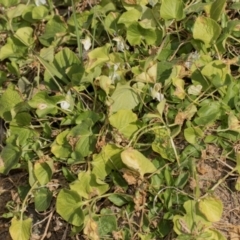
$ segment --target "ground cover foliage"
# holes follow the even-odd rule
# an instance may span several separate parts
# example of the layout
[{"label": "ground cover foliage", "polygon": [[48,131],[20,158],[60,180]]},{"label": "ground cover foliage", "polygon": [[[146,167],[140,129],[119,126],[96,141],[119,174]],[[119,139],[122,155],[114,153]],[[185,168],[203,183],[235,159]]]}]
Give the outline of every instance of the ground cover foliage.
[{"label": "ground cover foliage", "polygon": [[[0,61],[0,73],[1,95],[0,102],[1,130],[0,189],[1,227],[4,240],[9,231],[12,240],[45,239],[177,239],[182,240],[199,239],[239,239],[240,226],[237,197],[240,186],[240,154],[239,150],[240,130],[240,98],[239,67],[240,23],[239,18],[240,2],[223,0],[132,0],[36,1],[0,0],[1,7],[0,20],[1,38]],[[231,199],[222,198],[223,194]]]}]

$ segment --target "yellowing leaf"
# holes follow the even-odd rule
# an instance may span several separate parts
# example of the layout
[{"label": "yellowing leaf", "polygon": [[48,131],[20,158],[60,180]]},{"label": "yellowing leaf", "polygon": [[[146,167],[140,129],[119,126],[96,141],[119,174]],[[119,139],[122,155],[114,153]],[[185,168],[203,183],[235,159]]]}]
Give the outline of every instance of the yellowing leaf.
[{"label": "yellowing leaf", "polygon": [[233,131],[240,132],[240,123],[237,117],[232,113],[230,113],[228,119],[228,125],[229,129]]},{"label": "yellowing leaf", "polygon": [[32,36],[33,34],[33,29],[29,27],[22,27],[24,28],[20,28],[16,31],[15,35],[16,39],[17,37],[24,45],[29,46],[33,43],[34,40]]},{"label": "yellowing leaf", "polygon": [[85,226],[84,230],[84,234],[88,236],[89,239],[94,240],[99,240],[100,238],[98,232],[98,226],[96,222],[92,219],[88,219],[88,220]]},{"label": "yellowing leaf", "polygon": [[235,185],[235,189],[238,191],[240,191],[240,177],[238,177]]},{"label": "yellowing leaf", "polygon": [[162,0],[162,2],[160,10],[160,14],[162,18],[167,20],[171,19],[175,19],[178,21],[184,18],[185,16],[183,9],[184,9],[184,5],[182,1],[180,0]]},{"label": "yellowing leaf", "polygon": [[100,88],[104,90],[107,95],[108,95],[111,89],[113,88],[112,81],[109,77],[102,75],[96,80],[99,80],[99,86],[102,87]]},{"label": "yellowing leaf", "polygon": [[208,221],[212,222],[216,222],[220,220],[222,215],[223,209],[223,203],[218,199],[214,197],[208,197],[206,198],[205,198],[199,202],[199,209],[203,215],[207,218]]},{"label": "yellowing leaf", "polygon": [[136,76],[136,80],[138,81],[145,82],[154,83],[156,82],[157,74],[157,63],[156,63],[150,67],[146,72],[142,72],[142,73]]},{"label": "yellowing leaf", "polygon": [[143,178],[144,174],[148,173],[152,173],[157,170],[156,168],[143,154],[136,150],[131,148],[128,148],[121,153],[121,158],[124,164],[129,168],[139,173],[142,178]]},{"label": "yellowing leaf", "polygon": [[197,18],[195,23],[193,27],[193,38],[199,40],[203,41],[207,46],[214,43],[217,39],[219,36],[221,32],[221,28],[217,23],[217,22],[212,19],[205,17],[201,16]]},{"label": "yellowing leaf", "polygon": [[174,92],[175,97],[176,96],[180,99],[184,99],[186,94],[184,89],[184,85],[185,83],[183,79],[176,78],[172,78],[172,80],[173,84],[176,88]]},{"label": "yellowing leaf", "polygon": [[139,97],[135,89],[130,86],[129,83],[123,84],[119,83],[114,91],[114,92],[111,97],[111,98],[113,101],[113,103],[110,108],[110,114],[117,112],[118,110],[125,109],[132,109],[138,105],[139,103]]},{"label": "yellowing leaf", "polygon": [[56,206],[56,210],[58,214],[60,214],[63,219],[75,226],[80,226],[83,224],[84,220],[84,215],[81,206],[81,198],[77,192],[70,190],[66,189],[62,189],[59,193],[57,197]]},{"label": "yellowing leaf", "polygon": [[95,67],[108,61],[109,59],[109,50],[110,44],[107,44],[102,47],[99,47],[95,49],[90,52],[89,52],[88,56],[89,60],[87,69],[85,70],[89,71]]},{"label": "yellowing leaf", "polygon": [[31,230],[32,220],[31,218],[28,218],[24,220],[19,220],[15,217],[14,217],[11,222],[11,225],[9,229],[10,233],[11,236],[13,240],[25,240],[30,239]]},{"label": "yellowing leaf", "polygon": [[119,132],[123,134],[126,138],[130,138],[134,132],[136,132],[138,129],[136,122],[137,120],[137,115],[130,110],[119,110],[118,112],[114,114],[109,117],[109,121],[111,125],[119,130]]}]

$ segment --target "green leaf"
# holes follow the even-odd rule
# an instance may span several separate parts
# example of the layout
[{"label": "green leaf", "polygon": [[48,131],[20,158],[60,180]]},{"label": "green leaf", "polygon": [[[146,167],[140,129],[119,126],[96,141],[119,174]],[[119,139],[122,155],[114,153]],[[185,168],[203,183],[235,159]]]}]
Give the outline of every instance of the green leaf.
[{"label": "green leaf", "polygon": [[7,39],[7,43],[3,46],[1,47],[0,52],[0,60],[4,60],[4,59],[12,57],[19,58],[25,55],[27,51],[27,46],[23,44],[20,40],[14,37],[10,37],[8,38]]},{"label": "green leaf", "polygon": [[11,120],[13,116],[12,117],[11,111],[17,104],[23,101],[18,91],[16,91],[14,86],[10,84],[7,89],[7,91],[6,89],[0,99],[0,115],[4,120],[9,121]]},{"label": "green leaf", "polygon": [[9,20],[10,19],[11,19],[21,16],[23,12],[27,6],[26,4],[18,4],[18,5],[9,9],[6,14]]},{"label": "green leaf", "polygon": [[2,86],[3,83],[7,80],[7,76],[6,72],[2,71],[0,71],[0,85]]},{"label": "green leaf", "polygon": [[[203,225],[205,228],[203,229],[209,229],[207,228],[211,226],[211,222],[207,221],[198,210],[196,201],[191,200],[187,200],[189,201],[184,202],[184,208],[186,212],[185,216],[175,215],[173,218],[174,227],[174,231],[179,235],[184,235],[189,234],[193,235],[194,234],[194,230],[199,227],[198,231],[201,231],[202,233],[202,229]],[[196,223],[197,221],[198,225],[196,227]]]},{"label": "green leaf", "polygon": [[9,229],[10,234],[13,240],[25,240],[30,239],[31,234],[32,220],[31,218],[28,218],[24,220],[20,219],[19,220],[15,217],[14,217],[11,222],[11,225]]},{"label": "green leaf", "polygon": [[202,104],[202,107],[198,110],[197,115],[200,117],[195,118],[194,121],[197,125],[205,125],[209,124],[213,122],[217,119],[218,119],[221,114],[221,105],[219,102],[215,101],[209,101],[211,102],[206,102]]},{"label": "green leaf", "polygon": [[103,208],[100,213],[101,215],[101,216],[98,222],[99,235],[102,237],[106,236],[108,233],[112,233],[112,232],[117,230],[117,220],[112,210]]},{"label": "green leaf", "polygon": [[67,136],[67,139],[75,139],[74,149],[74,153],[76,158],[86,157],[87,156],[94,150],[95,144],[95,138],[91,130],[92,122],[90,119],[86,119],[85,121],[71,129],[71,130]]},{"label": "green leaf", "polygon": [[160,154],[162,158],[168,159],[168,160],[172,162],[175,161],[175,156],[173,148],[171,142],[169,134],[167,130],[163,128],[159,128],[159,129],[154,130],[155,136],[154,142],[152,144],[152,150]]},{"label": "green leaf", "polygon": [[56,96],[49,96],[47,92],[45,91],[41,91],[34,95],[33,98],[27,103],[33,108],[37,108],[36,113],[37,113],[39,117],[43,117],[47,115],[48,114],[55,114],[58,112],[57,103],[59,103],[61,101],[65,100],[65,97],[60,95]]},{"label": "green leaf", "polygon": [[222,201],[214,197],[206,197],[200,201],[198,205],[199,209],[203,215],[207,218],[208,221],[212,222],[216,222],[220,220],[223,212],[223,205]]},{"label": "green leaf", "polygon": [[166,0],[162,0],[162,3],[160,9],[160,16],[164,19],[166,20],[175,19],[178,21],[184,18],[185,16],[183,9],[184,9],[184,5],[182,1],[180,0],[170,0],[172,1]]},{"label": "green leaf", "polygon": [[227,240],[225,236],[223,235],[222,234],[222,233],[214,229],[210,229],[206,231],[206,233],[210,233],[211,235],[211,239],[218,240]]},{"label": "green leaf", "polygon": [[32,187],[35,183],[37,180],[35,176],[32,162],[29,160],[28,161],[27,165],[28,163],[28,170],[29,174],[28,181],[30,186]]},{"label": "green leaf", "polygon": [[33,36],[33,29],[29,27],[22,27],[24,28],[19,28],[16,32],[14,36],[20,40],[23,44],[29,47],[29,46],[33,44],[34,40],[32,34]]},{"label": "green leaf", "polygon": [[192,144],[195,145],[195,144],[199,144],[201,140],[199,140],[199,138],[201,139],[204,135],[204,134],[201,129],[202,128],[196,127],[189,127],[185,129],[184,130],[184,136],[187,141]]},{"label": "green leaf", "polygon": [[40,6],[33,7],[35,8],[32,11],[32,17],[33,19],[42,20],[47,16],[49,11],[47,7],[42,5]]},{"label": "green leaf", "polygon": [[34,193],[34,201],[35,207],[37,211],[44,211],[48,209],[50,205],[52,198],[52,192],[47,188],[38,188]]},{"label": "green leaf", "polygon": [[24,147],[29,144],[30,141],[39,136],[36,130],[20,126],[16,126],[16,121],[12,121],[10,127],[10,131],[12,136],[13,135],[17,136],[17,141],[19,142],[19,146]]},{"label": "green leaf", "polygon": [[[212,61],[204,66],[201,71],[201,73],[209,79],[216,87],[220,87],[220,86],[224,85],[226,77],[229,71],[227,65],[220,60],[214,60],[216,61]],[[215,76],[220,76],[217,78],[218,80],[215,84],[214,79]]]},{"label": "green leaf", "polygon": [[128,29],[128,26],[132,24],[133,23],[138,21],[141,15],[141,13],[138,9],[132,8],[134,9],[131,9],[121,14],[120,19],[119,17],[118,23],[123,23]]},{"label": "green leaf", "polygon": [[68,182],[72,182],[72,181],[76,180],[76,176],[71,172],[71,170],[66,167],[62,167],[62,172],[65,178]]},{"label": "green leaf", "polygon": [[101,65],[109,60],[109,52],[110,44],[106,44],[102,47],[100,47],[96,48],[88,53],[88,57],[89,59],[86,71],[88,72],[94,68],[99,65]]},{"label": "green leaf", "polygon": [[120,133],[122,133],[125,137],[129,139],[132,135],[132,134],[138,130],[138,127],[136,123],[137,119],[138,119],[136,114],[135,114],[130,110],[119,110],[118,112],[114,114],[109,117],[109,121],[112,126],[118,129]]},{"label": "green leaf", "polygon": [[21,113],[17,113],[16,117],[15,115],[15,120],[18,126],[22,126],[21,127],[30,125],[31,119],[31,115],[29,113],[25,112],[19,112]]},{"label": "green leaf", "polygon": [[135,90],[128,84],[120,84],[120,82],[117,86],[115,91],[114,92],[111,97],[113,101],[113,103],[110,108],[111,113],[114,113],[122,109],[126,109],[131,110],[139,104],[139,97]]},{"label": "green leaf", "polygon": [[132,46],[141,44],[142,40],[145,40],[148,45],[150,45],[154,44],[157,39],[156,33],[155,29],[150,29],[144,28],[137,22],[133,22],[127,29],[127,39]]},{"label": "green leaf", "polygon": [[240,174],[240,151],[237,151],[236,154],[236,169],[239,174]]},{"label": "green leaf", "polygon": [[226,0],[214,0],[216,1],[211,4],[210,12],[210,16],[213,20],[218,21],[221,16],[222,13],[224,12],[226,4]]},{"label": "green leaf", "polygon": [[132,198],[128,197],[129,196],[124,196],[117,194],[113,194],[109,196],[108,199],[114,204],[119,207],[120,207],[130,202],[131,200],[132,202]]},{"label": "green leaf", "polygon": [[109,185],[104,182],[96,178],[96,175],[90,172],[80,172],[78,175],[78,180],[77,180],[70,184],[70,188],[75,191],[81,196],[87,199],[89,199],[94,196],[100,196],[109,190]]},{"label": "green leaf", "polygon": [[1,0],[0,2],[3,6],[7,8],[18,4],[20,1],[18,0]]},{"label": "green leaf", "polygon": [[156,171],[157,170],[156,168],[149,159],[146,158],[143,154],[136,150],[131,148],[128,148],[121,153],[121,158],[124,164],[129,168],[139,173],[142,179],[145,173],[152,173]]},{"label": "green leaf", "polygon": [[69,130],[66,130],[62,132],[56,137],[56,139],[51,146],[51,151],[57,158],[61,158],[60,159],[69,157],[71,152],[72,152],[72,148],[70,144],[68,143],[67,136],[69,132]]},{"label": "green leaf", "polygon": [[122,163],[120,154],[122,150],[122,149],[117,147],[117,146],[109,144],[105,145],[102,150],[99,154],[93,156],[93,160],[91,163],[93,166],[92,174],[93,172],[99,179],[104,180],[106,176],[110,173],[112,169],[119,169],[123,168],[123,163]]},{"label": "green leaf", "polygon": [[72,151],[72,149],[70,145],[69,144],[67,145],[63,144],[65,145],[61,145],[54,143],[56,144],[53,143],[52,147],[51,145],[51,151],[55,156],[56,157],[60,159],[68,158],[70,155]]},{"label": "green leaf", "polygon": [[52,162],[46,163],[48,162],[44,162],[42,163],[35,163],[34,168],[34,173],[37,179],[41,185],[45,185],[51,180],[52,174],[52,170],[50,166],[50,165],[54,165],[53,164]]},{"label": "green leaf", "polygon": [[[238,191],[240,191],[240,177],[238,177],[236,182],[235,185],[235,189]],[[238,174],[239,172],[239,165],[237,168]]]},{"label": "green leaf", "polygon": [[10,170],[14,168],[18,163],[19,159],[21,155],[21,153],[17,147],[13,146],[8,144],[8,145],[3,148],[1,152],[1,160],[0,162],[3,162],[3,166],[0,165],[0,172],[6,174],[8,174]]},{"label": "green leaf", "polygon": [[66,33],[67,29],[67,25],[61,17],[57,15],[54,15],[54,17],[50,19],[47,23],[45,27],[45,32],[39,38],[40,42],[45,46],[50,46],[55,37],[61,33],[61,34]]},{"label": "green leaf", "polygon": [[66,73],[69,79],[71,79],[72,84],[78,86],[81,82],[83,75],[84,77],[85,70],[84,66],[79,64],[72,64],[72,66],[70,66],[67,70],[66,68]]},{"label": "green leaf", "polygon": [[48,62],[53,62],[54,58],[54,47],[52,46],[47,47],[49,48],[41,48],[40,53],[40,57],[44,60]]},{"label": "green leaf", "polygon": [[199,40],[203,41],[207,46],[214,44],[220,35],[221,31],[221,27],[217,24],[217,22],[210,18],[204,17],[205,16],[201,16],[196,19],[196,20],[193,27],[193,38]]},{"label": "green leaf", "polygon": [[76,64],[80,65],[80,61],[74,52],[72,52],[69,48],[65,48],[63,49],[55,55],[53,63],[50,63],[51,68],[56,69],[54,72],[50,69],[46,69],[44,75],[44,80],[49,83],[50,81],[54,81],[52,79],[53,75],[57,77],[65,83],[69,83],[70,79],[68,79],[66,72],[68,68],[75,64]]},{"label": "green leaf", "polygon": [[75,226],[80,226],[83,224],[84,220],[84,215],[81,207],[82,201],[81,203],[81,198],[78,194],[78,193],[72,190],[62,189],[59,193],[57,197],[56,205],[56,209],[57,213],[61,215],[61,217],[69,223]]}]

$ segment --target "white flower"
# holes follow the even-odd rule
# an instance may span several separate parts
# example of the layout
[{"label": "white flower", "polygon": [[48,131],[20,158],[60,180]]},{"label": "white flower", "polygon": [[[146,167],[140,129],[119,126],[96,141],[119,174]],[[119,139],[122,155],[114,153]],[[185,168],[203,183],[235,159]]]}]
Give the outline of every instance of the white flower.
[{"label": "white flower", "polygon": [[187,60],[184,64],[184,66],[188,69],[190,69],[193,63],[200,58],[200,54],[196,51],[195,52],[191,52],[189,55]]},{"label": "white flower", "polygon": [[115,81],[119,81],[121,78],[117,71],[120,65],[120,63],[116,63],[115,65],[114,63],[113,71],[110,75],[109,73],[109,77],[111,80],[113,85],[115,82]]},{"label": "white flower", "polygon": [[65,100],[60,101],[57,103],[61,105],[60,106],[63,110],[70,111],[72,110],[68,109],[71,107],[72,99],[71,92],[69,89],[65,98]]},{"label": "white flower", "polygon": [[122,37],[116,37],[112,39],[117,42],[117,51],[125,52],[124,51],[126,47],[126,49],[129,47],[126,46],[124,41]]},{"label": "white flower", "polygon": [[88,36],[86,36],[85,39],[81,40],[81,42],[83,45],[85,51],[88,51],[90,49],[91,45],[91,38]]},{"label": "white flower", "polygon": [[69,110],[70,104],[69,102],[68,104],[68,102],[64,100],[64,101],[57,102],[60,103],[61,108],[64,110]]},{"label": "white flower", "polygon": [[46,4],[46,0],[35,0],[36,7],[37,6],[45,5]]},{"label": "white flower", "polygon": [[160,93],[162,92],[160,92],[161,90],[161,85],[160,83],[156,83],[153,88],[151,87],[150,89],[151,95],[153,99],[157,99],[159,102],[163,100],[164,99],[164,95]]}]

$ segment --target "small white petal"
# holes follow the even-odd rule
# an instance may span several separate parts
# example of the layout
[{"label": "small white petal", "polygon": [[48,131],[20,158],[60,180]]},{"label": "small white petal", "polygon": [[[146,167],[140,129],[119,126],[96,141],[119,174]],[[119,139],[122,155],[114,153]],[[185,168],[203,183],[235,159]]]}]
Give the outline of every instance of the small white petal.
[{"label": "small white petal", "polygon": [[155,97],[159,102],[163,100],[164,99],[164,95],[158,92]]},{"label": "small white petal", "polygon": [[91,38],[88,36],[86,36],[86,38],[82,40],[81,41],[81,42],[83,45],[85,51],[88,51],[90,49],[91,45]]},{"label": "small white petal", "polygon": [[115,65],[114,63],[114,71],[117,71],[120,65],[120,63],[116,63]]},{"label": "small white petal", "polygon": [[117,42],[117,50],[120,51],[124,52],[124,51],[126,47],[125,48],[125,43],[123,39],[120,37],[116,37],[112,39]]},{"label": "small white petal", "polygon": [[115,72],[113,72],[109,77],[111,80],[113,85],[115,82],[115,81],[119,81],[121,78],[119,74]]},{"label": "small white petal", "polygon": [[156,83],[153,88],[151,86],[150,91],[151,95],[153,99],[157,99],[159,102],[164,99],[164,95],[163,94],[162,95],[160,91],[161,89],[161,83]]},{"label": "small white petal", "polygon": [[184,64],[184,66],[188,69],[190,69],[193,63],[194,62],[200,58],[200,54],[196,51],[195,52],[191,52],[189,55],[187,60]]},{"label": "small white petal", "polygon": [[37,6],[45,5],[46,4],[46,0],[35,0],[36,7]]},{"label": "small white petal", "polygon": [[68,110],[70,106],[70,104],[66,101],[63,101],[59,102],[62,109],[64,110]]}]

